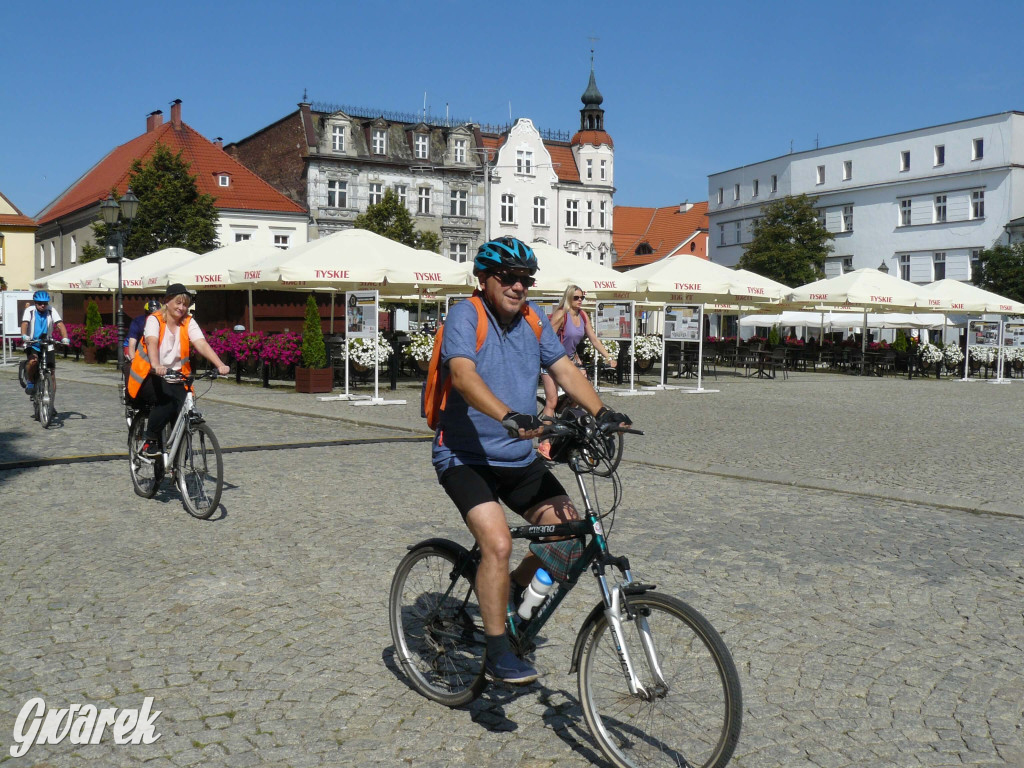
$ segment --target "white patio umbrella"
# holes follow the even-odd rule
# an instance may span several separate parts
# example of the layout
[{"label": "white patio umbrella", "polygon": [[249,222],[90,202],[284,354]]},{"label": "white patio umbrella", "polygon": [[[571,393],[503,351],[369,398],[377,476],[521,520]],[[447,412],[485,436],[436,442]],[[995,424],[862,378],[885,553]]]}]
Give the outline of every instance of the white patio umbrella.
[{"label": "white patio umbrella", "polygon": [[925,306],[929,309],[947,312],[1001,314],[1024,314],[1024,304],[998,295],[967,283],[951,279],[942,279],[920,287],[920,291],[925,295],[927,302]]},{"label": "white patio umbrella", "polygon": [[[862,329],[868,328],[868,312],[873,309],[882,312],[926,306],[926,299],[917,285],[871,268],[864,268],[832,278],[819,280],[794,289],[785,297],[785,301],[808,306],[852,306],[861,308],[863,317]],[[866,349],[866,331],[862,336],[862,371],[864,366],[864,353]]]},{"label": "white patio umbrella", "polygon": [[[124,292],[160,292],[167,285],[156,276],[167,269],[198,258],[201,255],[187,249],[170,247],[122,263],[121,280]],[[115,264],[108,266],[111,270],[102,272],[98,278],[99,283],[104,289],[116,290],[118,285],[118,272]]]},{"label": "white patio umbrella", "polygon": [[741,302],[777,301],[782,295],[782,290],[771,285],[769,280],[753,273],[743,273],[689,254],[677,254],[630,271],[629,276],[637,280],[639,290],[650,300],[673,302],[700,303],[716,302],[730,304]]},{"label": "white patio umbrella", "polygon": [[87,292],[92,293],[105,292],[109,289],[99,286],[98,275],[113,269],[116,275],[116,265],[106,262],[103,258],[75,266],[47,276],[43,276],[29,284],[34,288],[63,293],[74,292]]},{"label": "white patio umbrella", "polygon": [[535,296],[543,293],[562,294],[569,285],[579,285],[588,295],[606,298],[633,298],[638,286],[632,272],[620,272],[577,256],[544,243],[534,243],[530,245],[538,259],[537,284],[532,290]]},{"label": "white patio umbrella", "polygon": [[402,295],[415,293],[420,289],[445,286],[464,288],[469,287],[470,265],[457,263],[436,254],[411,248],[366,230],[348,229],[285,251],[252,269],[229,269],[230,280],[254,288],[278,289],[305,288],[334,288],[339,290],[374,289],[386,295]]}]

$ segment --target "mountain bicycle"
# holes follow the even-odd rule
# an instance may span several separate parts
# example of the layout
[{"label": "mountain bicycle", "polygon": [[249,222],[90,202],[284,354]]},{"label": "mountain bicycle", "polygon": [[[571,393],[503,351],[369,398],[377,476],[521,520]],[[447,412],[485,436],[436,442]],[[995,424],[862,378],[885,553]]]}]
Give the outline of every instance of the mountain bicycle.
[{"label": "mountain bicycle", "polygon": [[196,381],[217,378],[217,371],[212,370],[196,375],[183,376],[175,372],[168,372],[164,377],[166,382],[186,384],[186,400],[175,421],[165,427],[161,442],[162,454],[154,458],[142,456],[141,449],[146,440],[146,427],[149,414],[149,407],[138,407],[126,401],[126,417],[130,422],[128,441],[130,473],[134,490],[139,496],[149,499],[155,495],[167,469],[170,468],[172,480],[179,489],[185,509],[194,517],[207,520],[217,508],[223,489],[223,464],[220,446],[212,430],[196,407],[196,395],[192,386]]},{"label": "mountain bicycle", "polygon": [[[579,697],[586,723],[603,753],[618,768],[665,766],[720,768],[729,762],[741,731],[742,697],[738,674],[726,645],[711,624],[691,606],[674,597],[655,592],[655,585],[634,580],[627,557],[611,555],[607,541],[621,497],[621,484],[606,446],[609,435],[637,430],[598,426],[590,415],[572,413],[568,418],[550,420],[549,433],[567,441],[565,460],[574,475],[584,502],[584,519],[555,525],[529,525],[510,528],[513,538],[532,540],[531,549],[545,560],[542,549],[575,541],[582,553],[557,576],[558,584],[525,622],[510,609],[507,629],[513,649],[521,656],[535,651],[535,638],[585,570],[591,569],[602,597],[583,622],[570,657],[570,672],[577,673]],[[433,538],[411,546],[393,576],[389,598],[389,622],[399,664],[418,693],[453,708],[476,700],[486,687],[484,628],[473,586],[480,557],[477,545],[469,550],[452,540]],[[587,476],[608,477],[615,491],[610,509],[601,514],[586,486]]]},{"label": "mountain bicycle", "polygon": [[[55,403],[55,349],[58,342],[52,339],[47,333],[32,342],[38,345],[39,349],[34,390],[32,394],[33,414],[33,419],[37,419],[42,427],[46,429],[50,426],[56,414]],[[29,360],[22,360],[19,366],[19,381],[24,389],[28,381],[26,367]]]}]

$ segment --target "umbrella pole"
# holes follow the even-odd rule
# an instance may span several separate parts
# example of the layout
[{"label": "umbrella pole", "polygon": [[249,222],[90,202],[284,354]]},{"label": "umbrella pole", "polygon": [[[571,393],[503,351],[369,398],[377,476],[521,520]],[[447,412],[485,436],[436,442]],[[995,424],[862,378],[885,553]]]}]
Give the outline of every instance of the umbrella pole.
[{"label": "umbrella pole", "polygon": [[331,296],[330,319],[330,334],[334,335],[335,302],[336,291],[332,291]]},{"label": "umbrella pole", "polygon": [[252,290],[250,287],[247,292],[248,292],[249,330],[251,333],[254,329],[254,318],[253,303]]},{"label": "umbrella pole", "polygon": [[865,371],[866,338],[867,334],[867,311],[865,308],[863,317],[862,334],[862,346],[861,353],[862,351],[861,368],[861,375],[864,375]]}]

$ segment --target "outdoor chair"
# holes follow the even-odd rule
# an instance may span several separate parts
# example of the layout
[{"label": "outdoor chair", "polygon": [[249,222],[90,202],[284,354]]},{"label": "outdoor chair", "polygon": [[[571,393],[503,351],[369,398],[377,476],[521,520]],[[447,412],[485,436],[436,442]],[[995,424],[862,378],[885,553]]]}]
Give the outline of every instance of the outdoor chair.
[{"label": "outdoor chair", "polygon": [[710,371],[717,381],[717,367],[718,353],[713,349],[704,348],[702,355],[702,375],[706,375]]},{"label": "outdoor chair", "polygon": [[883,377],[887,372],[896,375],[896,352],[890,349],[884,352],[881,358],[876,362],[874,372]]},{"label": "outdoor chair", "polygon": [[772,351],[767,364],[769,369],[768,374],[768,378],[775,378],[778,370],[782,371],[784,379],[788,379],[787,350],[784,346],[777,346]]}]

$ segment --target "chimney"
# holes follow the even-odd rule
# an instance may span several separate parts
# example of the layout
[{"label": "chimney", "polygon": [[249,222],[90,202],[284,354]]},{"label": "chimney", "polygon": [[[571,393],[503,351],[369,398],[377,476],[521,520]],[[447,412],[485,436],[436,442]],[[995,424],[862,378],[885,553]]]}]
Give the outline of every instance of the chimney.
[{"label": "chimney", "polygon": [[217,137],[213,142],[214,146],[219,149],[223,150],[223,141],[222,137]]},{"label": "chimney", "polygon": [[679,213],[683,213],[687,212],[693,208],[695,205],[688,202],[685,202],[679,205]]},{"label": "chimney", "polygon": [[181,99],[176,99],[171,104],[171,121],[172,125],[176,130],[181,128]]},{"label": "chimney", "polygon": [[151,132],[163,124],[162,115],[162,110],[157,110],[147,115],[146,123],[146,131],[147,133]]}]

